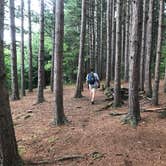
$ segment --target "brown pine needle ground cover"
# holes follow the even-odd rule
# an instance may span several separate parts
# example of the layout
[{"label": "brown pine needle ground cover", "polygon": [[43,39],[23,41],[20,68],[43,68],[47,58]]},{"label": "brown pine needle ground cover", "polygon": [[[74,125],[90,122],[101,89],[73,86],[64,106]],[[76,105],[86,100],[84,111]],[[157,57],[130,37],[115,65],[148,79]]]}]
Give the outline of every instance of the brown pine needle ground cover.
[{"label": "brown pine needle ground cover", "polygon": [[[53,118],[53,114],[54,97],[48,87],[45,91],[45,96],[46,102],[38,105],[33,105],[36,101],[36,91],[27,94],[21,101],[11,102],[12,113],[15,127],[17,140],[19,148],[19,153],[27,165],[50,166],[87,166],[91,165],[98,166],[166,166],[166,119],[159,118],[158,113],[152,112],[145,112],[141,113],[142,120],[136,129],[131,128],[130,126],[121,124],[120,121],[121,116],[113,116],[109,115],[111,111],[122,112],[127,112],[127,101],[122,108],[116,109],[110,108],[101,111],[97,111],[104,107],[108,104],[102,91],[97,91],[96,101],[95,105],[91,105],[88,98],[88,92],[86,88],[83,93],[84,97],[80,99],[73,99],[74,90],[74,86],[64,86],[64,107],[66,116],[70,122],[68,125],[57,127],[52,125]],[[166,107],[166,94],[160,93],[160,107]],[[151,107],[148,100],[144,99],[141,102],[141,107]]]}]

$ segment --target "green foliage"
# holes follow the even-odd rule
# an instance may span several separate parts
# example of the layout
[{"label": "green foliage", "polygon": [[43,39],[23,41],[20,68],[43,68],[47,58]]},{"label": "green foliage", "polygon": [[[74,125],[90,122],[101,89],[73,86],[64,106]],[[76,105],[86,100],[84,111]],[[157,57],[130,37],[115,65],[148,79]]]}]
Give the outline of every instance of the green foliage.
[{"label": "green foliage", "polygon": [[66,83],[70,83],[76,80],[77,68],[78,59],[79,49],[79,39],[80,31],[81,7],[81,2],[77,0],[69,0],[67,1],[66,1],[64,13],[65,13],[65,17],[64,19],[65,23],[64,32],[64,59],[63,63],[64,75],[64,79]]},{"label": "green foliage", "polygon": [[11,65],[10,50],[6,48],[4,50],[5,60],[5,64],[6,78],[7,88],[10,89],[11,89]]},{"label": "green foliage", "polygon": [[[64,46],[63,67],[64,79],[65,83],[71,83],[76,80],[77,68],[79,49],[80,24],[81,14],[81,1],[77,0],[65,0],[64,11],[65,16],[64,21],[65,25],[64,26]],[[52,35],[53,29],[53,8],[49,6],[45,5],[45,39],[44,43],[45,45],[44,66],[45,70],[46,82],[49,83],[50,76],[52,63],[51,62],[53,43]],[[32,61],[33,68],[32,73],[33,71],[32,81],[33,79],[33,87],[37,87],[38,63],[39,41],[39,32],[33,32],[32,35],[32,45],[33,63]],[[11,64],[10,51],[10,47],[8,46],[9,47],[5,47],[5,62],[7,77],[7,86],[10,90],[11,88]],[[28,42],[29,41],[25,40],[25,48],[24,46],[25,57],[24,61],[25,67],[25,82],[26,88],[28,88],[28,84],[29,62],[29,57]],[[19,46],[17,46],[17,65],[18,73],[19,85],[20,87],[21,73],[21,51]],[[39,24],[39,13],[36,11],[31,11],[31,13],[32,25]],[[16,13],[17,19],[20,19],[20,6],[16,6]],[[17,33],[20,34],[20,28],[17,28]],[[27,16],[27,9],[25,9],[26,18]],[[33,30],[33,25],[32,27],[32,32]],[[26,29],[25,32],[27,31]]]}]

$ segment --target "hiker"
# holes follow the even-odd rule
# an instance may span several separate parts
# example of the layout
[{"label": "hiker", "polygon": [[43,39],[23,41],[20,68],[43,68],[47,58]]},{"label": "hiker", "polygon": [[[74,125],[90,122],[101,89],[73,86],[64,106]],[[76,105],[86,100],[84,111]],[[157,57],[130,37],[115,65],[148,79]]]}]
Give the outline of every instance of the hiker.
[{"label": "hiker", "polygon": [[91,104],[94,104],[95,95],[96,91],[96,89],[100,87],[100,83],[98,74],[94,72],[93,73],[93,69],[91,69],[91,72],[87,74],[86,79],[86,83],[87,83],[90,94],[90,98]]}]

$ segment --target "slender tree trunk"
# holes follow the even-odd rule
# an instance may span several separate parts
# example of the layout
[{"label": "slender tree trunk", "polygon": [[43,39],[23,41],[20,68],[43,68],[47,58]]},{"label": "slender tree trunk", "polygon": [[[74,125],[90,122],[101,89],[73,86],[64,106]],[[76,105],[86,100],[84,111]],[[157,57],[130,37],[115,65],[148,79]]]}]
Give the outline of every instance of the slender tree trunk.
[{"label": "slender tree trunk", "polygon": [[154,0],[150,0],[149,3],[149,9],[148,18],[147,27],[147,31],[146,35],[147,33],[146,48],[146,54],[145,69],[145,89],[146,95],[147,97],[151,97],[152,96],[152,92],[151,77],[151,64],[152,48],[152,24],[153,18],[152,20],[153,16],[153,8]]},{"label": "slender tree trunk", "polygon": [[32,43],[31,28],[31,0],[28,0],[28,24],[29,28],[28,26],[29,31],[28,34],[29,39],[28,40],[28,46],[29,54],[28,52],[29,56],[29,92],[32,92],[33,91],[32,80]]},{"label": "slender tree trunk", "polygon": [[120,91],[121,81],[120,77],[121,69],[121,50],[120,52],[121,48],[121,5],[122,1],[121,0],[117,0],[117,5],[116,22],[116,49],[115,66],[115,70],[114,87],[114,106],[116,107],[120,106],[121,99],[120,98]]},{"label": "slender tree trunk", "polygon": [[112,21],[110,15],[110,14],[112,11],[112,2],[109,0],[107,0],[107,17],[106,15],[107,19],[107,52],[106,67],[106,87],[110,87],[110,83],[111,69],[111,60],[110,47],[111,41],[110,43],[111,35],[110,37],[111,33],[112,24],[111,26]]},{"label": "slender tree trunk", "polygon": [[85,18],[86,10],[86,0],[82,0],[82,6],[81,25],[80,40],[80,46],[79,55],[78,70],[77,78],[76,87],[75,93],[74,97],[77,98],[83,97],[82,96],[81,91],[83,82],[82,82],[83,66],[84,56],[83,58],[84,50],[85,38],[86,22],[86,16]]},{"label": "slender tree trunk", "polygon": [[143,21],[142,32],[142,36],[141,49],[140,64],[140,90],[142,90],[143,92],[144,88],[144,76],[145,70],[144,72],[145,68],[145,56],[146,40],[146,34],[147,28],[146,30],[147,24],[147,17],[146,13],[147,7],[147,0],[143,0]]},{"label": "slender tree trunk", "polygon": [[100,38],[100,21],[101,23],[100,19],[101,21],[100,14],[101,16],[100,11],[100,1],[97,1],[97,32],[96,43],[97,41],[96,48],[96,55],[97,55],[96,59],[97,63],[96,62],[97,69],[96,71],[99,75],[100,71],[100,41],[101,43]]},{"label": "slender tree trunk", "polygon": [[41,0],[40,3],[41,3],[40,6],[41,7],[40,11],[41,9],[40,13],[41,11],[40,16],[40,45],[38,59],[38,83],[37,98],[37,103],[42,103],[44,100],[44,0]]},{"label": "slender tree trunk", "polygon": [[18,153],[17,146],[13,124],[10,107],[9,102],[9,98],[6,87],[5,69],[4,64],[4,49],[3,51],[4,43],[3,39],[4,29],[4,0],[1,0],[0,3],[0,165],[5,166],[10,166],[10,165],[14,166],[18,166],[19,164],[19,157]]},{"label": "slender tree trunk", "polygon": [[63,52],[63,48],[64,30],[64,0],[56,0],[56,19],[55,34],[56,38],[55,39],[55,49],[54,72],[54,84],[55,102],[55,109],[54,113],[55,113],[54,119],[54,123],[57,125],[61,125],[66,123],[67,120],[64,113],[63,100],[63,71],[62,66]]},{"label": "slender tree trunk", "polygon": [[114,76],[115,66],[115,50],[116,36],[116,26],[115,11],[115,7],[116,5],[115,0],[112,0],[112,7],[113,5],[112,12],[112,23],[111,38],[111,80],[114,80]]},{"label": "slender tree trunk", "polygon": [[9,2],[10,8],[10,23],[11,39],[11,78],[12,76],[11,80],[12,90],[12,95],[11,99],[14,100],[18,100],[19,98],[19,92],[18,83],[17,66],[17,59],[16,44],[15,27],[15,9],[14,0],[10,0]]},{"label": "slender tree trunk", "polygon": [[52,52],[52,56],[51,63],[52,61],[51,71],[50,84],[51,90],[53,93],[53,89],[54,85],[53,87],[54,83],[54,60],[55,46],[55,16],[56,10],[55,12],[56,8],[56,5],[54,1],[53,6],[53,38],[52,36],[53,43]]},{"label": "slender tree trunk", "polygon": [[24,0],[21,0],[21,96],[25,96],[25,84],[24,69]]},{"label": "slender tree trunk", "polygon": [[98,47],[97,49],[98,43],[97,36],[98,38],[97,34],[97,30],[98,32],[97,27],[97,0],[95,0],[94,5],[94,39],[95,37],[94,44],[94,53],[95,67],[95,72],[97,72],[98,66],[98,56],[97,51]]},{"label": "slender tree trunk", "polygon": [[132,19],[131,32],[131,43],[130,56],[130,60],[129,79],[129,116],[137,125],[137,123],[140,119],[140,113],[139,98],[138,94],[139,90],[139,72],[140,54],[140,49],[139,51],[141,44],[141,31],[142,27],[141,24],[142,18],[141,20],[142,6],[142,0],[135,0],[137,1],[132,1],[131,5],[132,11],[132,16],[131,14]]},{"label": "slender tree trunk", "polygon": [[94,69],[95,69],[95,39],[94,24],[94,0],[91,0],[90,3],[90,37],[91,35],[90,40],[91,38],[90,45],[90,67]]},{"label": "slender tree trunk", "polygon": [[122,7],[121,11],[122,9],[121,18],[121,77],[124,76],[124,62],[125,56],[124,58],[125,52],[125,19],[126,15],[125,8],[126,2],[124,1],[122,1],[122,5],[121,9]]},{"label": "slender tree trunk", "polygon": [[129,73],[129,27],[130,17],[129,12],[130,14],[129,0],[127,0],[126,3],[126,15],[125,30],[125,55],[124,70],[124,81],[126,82],[128,81]]},{"label": "slender tree trunk", "polygon": [[159,17],[158,34],[157,47],[156,64],[155,62],[155,75],[154,80],[153,89],[152,104],[154,105],[158,105],[158,93],[159,89],[160,73],[160,61],[161,53],[162,37],[162,26],[163,22],[164,6],[164,0],[160,0],[160,4]]},{"label": "slender tree trunk", "polygon": [[103,67],[102,63],[103,57],[102,59],[103,55],[103,0],[101,0],[101,7],[100,11],[101,15],[100,18],[101,16],[100,25],[100,48],[99,63],[100,63],[99,68],[99,76],[102,80],[102,65]]}]

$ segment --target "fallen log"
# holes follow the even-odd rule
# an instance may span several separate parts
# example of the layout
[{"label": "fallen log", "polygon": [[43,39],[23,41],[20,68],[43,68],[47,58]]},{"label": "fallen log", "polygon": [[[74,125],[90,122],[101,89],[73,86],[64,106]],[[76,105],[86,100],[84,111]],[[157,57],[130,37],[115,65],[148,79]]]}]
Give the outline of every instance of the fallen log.
[{"label": "fallen log", "polygon": [[141,112],[156,112],[157,111],[159,113],[158,111],[162,112],[160,111],[165,110],[166,110],[166,107],[162,107],[164,108],[143,108],[142,107]]}]

